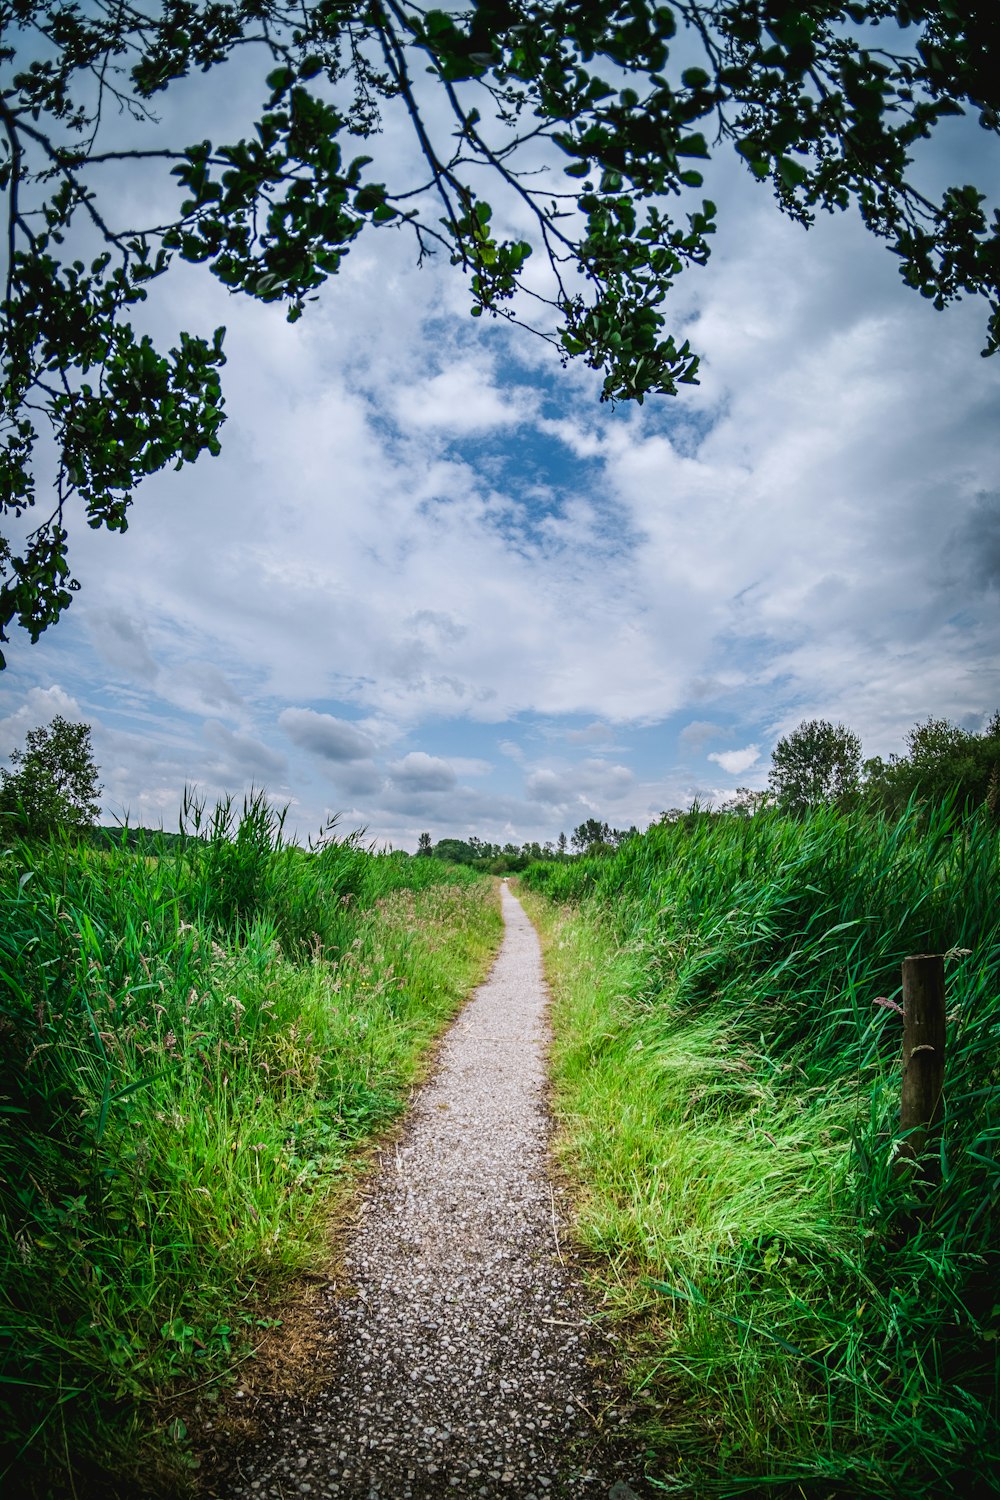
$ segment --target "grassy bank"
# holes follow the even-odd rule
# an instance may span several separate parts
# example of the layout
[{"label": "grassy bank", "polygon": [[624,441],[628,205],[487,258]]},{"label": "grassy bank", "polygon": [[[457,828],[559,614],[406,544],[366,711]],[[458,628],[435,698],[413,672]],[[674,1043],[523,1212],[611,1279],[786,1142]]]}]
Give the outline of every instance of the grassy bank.
[{"label": "grassy bank", "polygon": [[[521,881],[543,933],[556,1002],[554,1063],[566,1161],[584,1191],[579,1231],[619,1312],[634,1381],[646,1404],[651,1471],[671,1494],[943,1497],[994,1492],[999,1462],[997,1400],[1000,1089],[1000,845],[984,821],[953,827],[944,815],[921,825],[820,812],[800,823],[765,814],[750,819],[702,817],[652,829],[612,856],[534,869]],[[899,1100],[900,1017],[878,999],[898,1000],[900,959],[921,951],[948,952],[949,1050],[941,1186],[917,1216],[914,1188],[889,1170]]]},{"label": "grassy bank", "polygon": [[325,1199],[353,1149],[394,1118],[433,1038],[483,973],[500,937],[501,921],[493,883],[401,854],[373,855],[347,840],[314,853],[280,845],[276,820],[262,798],[236,817],[231,806],[193,817],[187,839],[97,848],[63,841],[12,847],[0,859],[0,1379],[4,1493],[152,1492],[154,1467],[184,1467],[185,1435],[179,1426],[148,1443],[149,1412],[164,1393],[205,1381],[234,1365],[257,1331],[263,1298],[317,1254]]}]

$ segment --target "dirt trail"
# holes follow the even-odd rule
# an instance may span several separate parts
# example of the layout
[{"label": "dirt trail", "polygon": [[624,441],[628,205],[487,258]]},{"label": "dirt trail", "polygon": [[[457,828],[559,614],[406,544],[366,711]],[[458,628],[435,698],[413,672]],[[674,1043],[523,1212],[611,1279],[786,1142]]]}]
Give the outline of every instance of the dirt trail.
[{"label": "dirt trail", "polygon": [[240,1474],[225,1491],[232,1500],[298,1496],[431,1500],[443,1496],[541,1500],[547,1496],[627,1499],[642,1492],[640,1455],[619,1441],[614,1396],[599,1371],[611,1365],[589,1318],[582,1287],[557,1248],[558,1201],[545,1168],[550,1127],[545,1101],[545,994],[537,936],[522,907],[503,885],[505,937],[496,965],[447,1035],[433,1079],[419,1093],[404,1135],[373,1182],[346,1254],[354,1295],[330,1299],[331,1382],[311,1403],[277,1403],[266,1418],[272,1431],[240,1459]]}]

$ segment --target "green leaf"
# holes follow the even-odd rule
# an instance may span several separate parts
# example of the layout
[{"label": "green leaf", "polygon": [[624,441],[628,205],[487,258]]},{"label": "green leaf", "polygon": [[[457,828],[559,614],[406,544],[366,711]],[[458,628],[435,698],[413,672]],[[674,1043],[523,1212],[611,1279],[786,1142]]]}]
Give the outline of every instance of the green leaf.
[{"label": "green leaf", "polygon": [[778,162],[778,174],[785,186],[792,189],[801,185],[808,180],[809,174],[807,168],[798,161],[784,155]]},{"label": "green leaf", "polygon": [[675,147],[675,151],[678,156],[692,156],[702,158],[708,158],[710,154],[704,136],[698,132],[689,136],[681,138]]}]

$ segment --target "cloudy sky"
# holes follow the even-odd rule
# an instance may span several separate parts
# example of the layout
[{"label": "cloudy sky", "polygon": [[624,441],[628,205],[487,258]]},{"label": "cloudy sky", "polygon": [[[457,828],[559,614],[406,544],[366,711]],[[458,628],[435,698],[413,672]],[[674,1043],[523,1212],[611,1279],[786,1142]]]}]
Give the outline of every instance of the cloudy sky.
[{"label": "cloudy sky", "polygon": [[[902,750],[906,729],[931,714],[977,728],[1000,703],[1000,361],[980,359],[986,310],[969,304],[938,313],[902,285],[894,259],[850,217],[826,218],[808,233],[781,218],[770,195],[735,164],[720,165],[709,185],[723,212],[710,267],[688,272],[673,298],[674,324],[704,355],[700,387],[632,409],[601,406],[596,376],[568,369],[530,335],[468,317],[468,295],[449,268],[415,268],[412,243],[393,231],[360,243],[303,321],[289,327],[280,311],[230,299],[206,276],[186,269],[174,278],[157,315],[170,327],[228,326],[224,455],[146,482],[125,537],[81,531],[74,545],[82,589],[63,621],[34,646],[17,638],[0,681],[0,758],[56,712],[91,723],[107,818],[173,828],[185,784],[213,796],[265,785],[303,838],[331,812],[398,847],[415,848],[418,834],[546,841],[590,816],[643,827],[664,809],[764,784],[775,739],[806,717],[841,719],[861,735],[866,755]],[[978,144],[959,130],[942,149],[941,168],[966,181],[964,153]]]}]

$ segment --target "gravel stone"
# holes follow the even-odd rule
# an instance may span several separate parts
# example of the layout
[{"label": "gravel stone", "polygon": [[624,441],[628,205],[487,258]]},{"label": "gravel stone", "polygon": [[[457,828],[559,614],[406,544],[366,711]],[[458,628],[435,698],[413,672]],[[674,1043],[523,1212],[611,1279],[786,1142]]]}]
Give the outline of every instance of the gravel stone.
[{"label": "gravel stone", "polygon": [[264,1418],[271,1430],[239,1459],[239,1474],[222,1493],[228,1499],[310,1492],[351,1500],[504,1497],[515,1500],[644,1495],[639,1454],[621,1440],[624,1397],[613,1385],[613,1359],[596,1328],[579,1278],[559,1248],[560,1200],[547,1172],[550,1123],[545,1100],[546,997],[537,935],[506,883],[502,885],[505,939],[492,972],[461,1013],[442,1046],[437,1071],[416,1097],[407,1129],[374,1178],[346,1256],[354,1294],[331,1295],[330,1381],[310,1403],[277,1401]]}]

